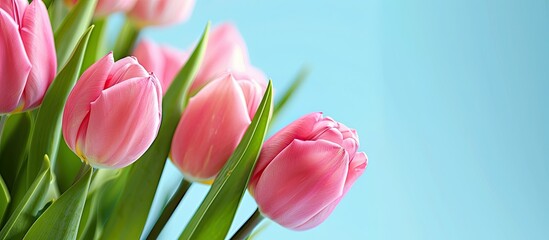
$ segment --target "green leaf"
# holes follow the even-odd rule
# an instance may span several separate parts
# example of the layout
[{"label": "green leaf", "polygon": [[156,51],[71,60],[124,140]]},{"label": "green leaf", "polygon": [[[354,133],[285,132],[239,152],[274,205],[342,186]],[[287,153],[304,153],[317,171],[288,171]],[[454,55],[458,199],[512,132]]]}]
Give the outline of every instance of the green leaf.
[{"label": "green leaf", "polygon": [[88,27],[93,16],[97,0],[79,0],[78,2],[65,18],[57,30],[54,35],[58,67],[64,66],[69,58],[72,51],[79,41],[79,37],[87,31],[89,31]]},{"label": "green leaf", "polygon": [[[97,214],[94,235],[97,236],[95,239],[100,236],[110,217],[113,213],[115,209],[117,203],[123,191],[126,184],[130,168],[123,168],[120,174],[115,180],[106,182],[96,193],[98,198],[96,214]],[[83,233],[83,237],[89,234]]]},{"label": "green leaf", "polygon": [[45,203],[52,199],[47,199],[47,194],[49,190],[50,184],[53,179],[50,169],[50,161],[46,155],[43,160],[42,168],[39,174],[30,187],[17,207],[13,212],[0,232],[0,240],[11,239],[22,239],[25,234],[35,221],[38,213],[43,207]]},{"label": "green leaf", "polygon": [[273,121],[280,113],[289,101],[293,95],[293,94],[303,83],[307,78],[311,70],[307,67],[302,67],[295,78],[290,86],[284,93],[280,99],[279,99],[275,105],[273,115]]},{"label": "green leaf", "polygon": [[51,239],[76,239],[80,220],[86,199],[91,179],[92,169],[89,165],[83,176],[72,186],[64,193],[39,217],[26,234],[24,239],[35,240],[42,239],[46,240]]},{"label": "green leaf", "polygon": [[81,72],[82,73],[90,66],[103,56],[107,54],[106,49],[105,51],[104,47],[107,31],[107,24],[108,20],[106,17],[100,19],[94,20],[93,24],[95,25],[94,31],[92,33],[90,37],[84,60],[82,65]]},{"label": "green leaf", "polygon": [[162,121],[158,135],[154,142],[141,158],[132,165],[128,177],[127,184],[112,214],[115,218],[110,218],[103,233],[102,239],[139,239],[146,222],[147,217],[156,191],[165,162],[168,156],[171,145],[171,140],[185,106],[188,89],[198,70],[203,58],[208,37],[208,33],[210,24],[208,23],[202,37],[190,58],[178,74],[168,90],[163,100],[163,108]]},{"label": "green leaf", "polygon": [[43,0],[43,1],[46,7],[47,5],[48,9],[51,4],[52,4],[53,0]]},{"label": "green leaf", "polygon": [[97,225],[98,206],[99,202],[100,194],[101,190],[105,189],[105,186],[109,187],[109,183],[113,181],[118,180],[121,175],[123,171],[122,169],[100,169],[95,172],[92,179],[88,192],[88,196],[85,204],[81,219],[80,225],[78,229],[78,239],[93,239]]},{"label": "green leaf", "polygon": [[82,36],[69,61],[65,67],[59,73],[47,91],[37,115],[36,122],[31,140],[31,146],[28,160],[26,176],[28,183],[32,181],[38,172],[40,165],[40,158],[45,154],[51,157],[53,163],[55,161],[61,129],[61,124],[63,108],[67,98],[78,77],[84,54],[93,26],[91,26]]},{"label": "green leaf", "polygon": [[225,238],[229,230],[242,197],[246,189],[261,149],[268,127],[272,113],[273,104],[272,93],[272,83],[269,82],[262,101],[252,121],[236,149],[218,175],[207,195],[196,212],[193,216],[181,235],[179,239],[201,239],[208,240]]},{"label": "green leaf", "polygon": [[29,112],[25,112],[17,114],[10,115],[4,127],[4,131],[2,135],[2,148],[0,151],[0,174],[3,178],[7,187],[13,192],[16,179],[16,176],[20,169],[22,164],[26,160],[28,143],[32,126],[32,120]]},{"label": "green leaf", "polygon": [[53,32],[55,33],[68,13],[69,9],[66,6],[63,0],[56,0],[58,1],[53,1],[48,5],[47,3],[48,9],[48,13]]},{"label": "green leaf", "polygon": [[6,212],[8,205],[10,201],[10,195],[8,189],[3,180],[2,176],[0,174],[0,223],[1,225],[2,221],[5,211]]}]

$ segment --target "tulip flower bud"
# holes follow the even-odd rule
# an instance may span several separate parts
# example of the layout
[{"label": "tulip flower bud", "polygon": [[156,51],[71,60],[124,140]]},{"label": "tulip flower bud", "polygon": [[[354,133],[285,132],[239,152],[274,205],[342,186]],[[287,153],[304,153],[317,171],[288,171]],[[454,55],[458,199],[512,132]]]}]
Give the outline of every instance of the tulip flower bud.
[{"label": "tulip flower bud", "polygon": [[161,104],[162,92],[160,84],[156,77],[146,72],[134,57],[127,57],[115,62],[111,52],[85,71],[68,97],[64,111],[62,129],[64,138],[68,146],[84,161],[95,167],[102,168],[122,168],[134,162],[147,150],[157,135],[161,120]]},{"label": "tulip flower bud", "polygon": [[151,72],[154,72],[157,77],[160,81],[164,95],[165,93],[181,68],[188,58],[188,54],[173,48],[166,46],[161,46],[145,39],[139,43],[134,51],[134,55],[145,69]]},{"label": "tulip flower bud", "polygon": [[305,230],[317,226],[327,218],[342,198],[365,169],[367,165],[367,155],[363,152],[357,152],[359,146],[358,137],[355,130],[351,129],[329,118],[324,118],[321,113],[312,113],[301,118],[282,129],[265,142],[249,185],[249,191],[255,199],[261,213],[284,227],[296,230]]},{"label": "tulip flower bud", "polygon": [[[137,0],[98,0],[94,13],[95,18],[96,17],[105,17],[112,14],[116,12],[122,11],[125,12],[131,9],[134,5],[136,1]],[[76,4],[79,0],[65,0],[66,5],[70,6],[71,7]]]},{"label": "tulip flower bud", "polygon": [[243,75],[226,74],[205,86],[200,92],[190,99],[189,103],[185,110],[174,134],[171,149],[171,158],[173,162],[189,180],[207,182],[213,180],[236,148],[253,117],[259,105],[265,88],[256,82]]},{"label": "tulip flower bud", "polygon": [[133,9],[129,11],[128,15],[138,26],[142,27],[151,25],[156,26],[165,26],[180,23],[186,21],[190,16],[195,4],[195,0],[137,0]]},{"label": "tulip flower bud", "polygon": [[2,92],[0,96],[0,114],[23,111],[34,108],[40,105],[47,90],[55,77],[57,66],[53,35],[46,7],[41,0],[35,0],[30,4],[25,0],[1,0],[0,5],[0,38],[0,74],[0,88]]},{"label": "tulip flower bud", "polygon": [[207,45],[203,61],[190,90],[192,96],[210,81],[214,79],[222,73],[231,72],[244,72],[265,87],[267,82],[264,74],[258,69],[252,66],[250,62],[246,45],[241,35],[236,27],[232,24],[228,23],[224,23],[216,27],[211,31]]}]

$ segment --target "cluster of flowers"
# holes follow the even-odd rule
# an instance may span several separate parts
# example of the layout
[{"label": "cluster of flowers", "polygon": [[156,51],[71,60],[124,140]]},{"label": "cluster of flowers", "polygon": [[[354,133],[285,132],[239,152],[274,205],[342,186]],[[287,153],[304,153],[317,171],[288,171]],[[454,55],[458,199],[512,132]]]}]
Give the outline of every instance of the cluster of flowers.
[{"label": "cluster of flowers", "polygon": [[[162,120],[162,98],[180,70],[188,60],[189,54],[167,46],[161,46],[145,38],[137,43],[132,55],[116,61],[112,52],[101,58],[83,72],[67,99],[62,118],[62,134],[67,145],[85,163],[97,168],[123,168],[135,162],[151,145],[157,136]],[[293,122],[269,138],[264,144],[249,183],[248,188],[263,215],[290,229],[305,230],[316,226],[326,219],[366,167],[367,157],[364,152],[359,152],[359,141],[356,131],[320,113],[311,113]],[[202,64],[189,90],[190,99],[175,130],[171,144],[170,158],[187,180],[205,183],[212,182],[236,148],[255,115],[267,85],[265,74],[251,64],[244,40],[234,24],[224,23],[216,26],[210,34]],[[34,0],[30,4],[25,0],[0,0],[0,76],[0,114],[14,114],[38,108],[57,73],[57,60],[52,29],[45,4],[40,0]],[[94,17],[101,18],[122,10],[138,27],[175,24],[188,19],[194,6],[193,0],[98,0]],[[76,0],[66,0],[67,7],[76,4]]]}]

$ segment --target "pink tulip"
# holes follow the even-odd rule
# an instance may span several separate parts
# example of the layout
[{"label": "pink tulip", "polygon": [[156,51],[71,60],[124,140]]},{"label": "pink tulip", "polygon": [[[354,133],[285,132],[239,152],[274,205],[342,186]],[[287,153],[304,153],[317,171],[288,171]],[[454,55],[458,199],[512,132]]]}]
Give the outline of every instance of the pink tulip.
[{"label": "pink tulip", "polygon": [[[97,5],[95,9],[94,15],[97,17],[105,17],[112,14],[116,12],[122,11],[125,12],[131,9],[134,5],[136,1],[137,0],[98,0]],[[78,1],[79,0],[64,0],[67,5],[71,6],[75,5]]]},{"label": "pink tulip", "polygon": [[161,83],[164,94],[185,62],[188,58],[188,54],[173,48],[166,46],[161,46],[145,39],[139,43],[134,51],[134,56],[139,60],[143,67],[157,76]]},{"label": "pink tulip", "polygon": [[224,23],[216,27],[211,31],[203,62],[190,90],[191,94],[195,94],[197,92],[210,81],[222,74],[229,72],[244,73],[252,77],[262,85],[266,87],[267,82],[263,73],[258,69],[252,66],[250,62],[246,45],[241,35],[236,27],[232,24],[228,23]]},{"label": "pink tulip", "polygon": [[142,27],[151,25],[156,26],[165,26],[180,23],[186,21],[190,16],[195,4],[195,0],[137,0],[137,1],[133,9],[129,12],[129,16],[138,26]]},{"label": "pink tulip", "polygon": [[150,74],[132,57],[127,57],[115,62],[112,53],[110,53],[88,68],[82,75],[69,96],[64,110],[62,127],[64,139],[69,147],[84,161],[95,167],[104,168],[119,168],[127,166],[139,158],[148,148],[156,137],[161,121],[161,89],[159,81],[155,76]]},{"label": "pink tulip", "polygon": [[367,155],[363,152],[357,152],[359,146],[357,132],[329,118],[324,118],[321,113],[312,113],[301,118],[287,126],[265,142],[249,185],[250,192],[257,202],[260,212],[284,227],[296,230],[304,230],[312,228],[323,222],[331,213],[356,180],[363,172],[367,165]]},{"label": "pink tulip", "polygon": [[190,180],[207,182],[213,180],[237,146],[255,113],[261,100],[265,88],[249,78],[242,75],[226,74],[211,82],[192,98],[184,112],[175,132],[171,148],[171,158],[173,162],[183,173]]},{"label": "pink tulip", "polygon": [[0,96],[0,114],[23,111],[34,108],[40,105],[47,90],[55,77],[57,66],[53,35],[46,7],[42,1],[36,0],[30,4],[25,0],[0,0],[0,74],[0,88],[2,92]]}]

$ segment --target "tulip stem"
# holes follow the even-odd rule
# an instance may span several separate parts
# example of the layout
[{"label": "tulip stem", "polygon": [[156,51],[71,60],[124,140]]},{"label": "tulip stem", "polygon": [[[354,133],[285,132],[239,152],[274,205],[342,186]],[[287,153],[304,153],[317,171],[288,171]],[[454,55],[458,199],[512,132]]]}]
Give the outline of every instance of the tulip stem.
[{"label": "tulip stem", "polygon": [[1,140],[4,128],[4,126],[8,118],[8,115],[7,114],[3,115],[5,114],[0,114],[0,143],[1,145]]},{"label": "tulip stem", "polygon": [[130,19],[126,19],[124,24],[118,36],[117,40],[115,44],[113,53],[116,60],[120,59],[128,55],[138,37],[140,30]]},{"label": "tulip stem", "polygon": [[183,179],[179,185],[177,190],[171,198],[163,210],[162,214],[158,219],[151,231],[147,237],[147,240],[152,239],[157,239],[161,232],[164,227],[170,218],[189,188],[193,184],[185,179]]},{"label": "tulip stem", "polygon": [[240,228],[231,238],[231,240],[243,240],[247,238],[252,232],[255,228],[264,218],[264,216],[260,213],[259,209],[256,209],[252,216],[243,224]]}]

